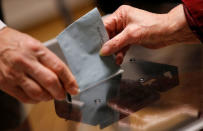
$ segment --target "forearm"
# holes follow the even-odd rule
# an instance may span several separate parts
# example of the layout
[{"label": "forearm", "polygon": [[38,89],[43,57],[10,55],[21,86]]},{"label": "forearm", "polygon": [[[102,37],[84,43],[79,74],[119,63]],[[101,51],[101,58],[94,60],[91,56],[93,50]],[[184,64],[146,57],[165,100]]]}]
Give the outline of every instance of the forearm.
[{"label": "forearm", "polygon": [[183,5],[181,4],[170,11],[167,15],[168,15],[168,19],[167,26],[169,27],[169,31],[167,30],[165,30],[167,36],[166,37],[166,41],[170,42],[174,44],[182,43],[183,44],[194,44],[201,43],[197,36],[193,33],[188,24],[186,19],[183,7]]}]

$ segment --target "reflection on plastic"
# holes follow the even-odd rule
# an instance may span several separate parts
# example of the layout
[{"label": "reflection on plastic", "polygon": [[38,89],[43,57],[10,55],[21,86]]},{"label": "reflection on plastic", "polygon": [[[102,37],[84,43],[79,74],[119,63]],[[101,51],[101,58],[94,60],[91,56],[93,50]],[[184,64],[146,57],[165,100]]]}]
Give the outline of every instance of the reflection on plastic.
[{"label": "reflection on plastic", "polygon": [[[72,99],[83,101],[85,103],[84,106],[78,106],[73,103],[68,103],[65,101],[55,101],[55,106],[56,112],[58,116],[66,119],[67,120],[71,120],[88,124],[95,126],[99,124],[100,128],[104,128],[109,125],[113,124],[113,123],[122,119],[133,113],[154,102],[159,99],[160,95],[158,91],[166,91],[178,85],[178,76],[177,67],[173,66],[154,63],[150,62],[142,61],[138,61],[134,62],[130,61],[123,66],[125,71],[122,77],[121,83],[120,80],[121,76],[115,77],[90,90],[83,92],[78,96]],[[142,79],[142,81],[139,80]]]}]

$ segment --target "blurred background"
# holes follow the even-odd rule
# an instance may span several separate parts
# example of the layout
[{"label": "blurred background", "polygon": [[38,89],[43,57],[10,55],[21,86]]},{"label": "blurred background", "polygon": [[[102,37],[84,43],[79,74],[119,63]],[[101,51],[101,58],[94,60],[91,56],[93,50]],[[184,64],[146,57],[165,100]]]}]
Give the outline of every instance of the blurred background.
[{"label": "blurred background", "polygon": [[[182,45],[180,44],[157,50],[152,50],[137,46],[133,46],[128,52],[125,61],[132,57],[143,60],[173,65],[178,67],[180,79],[180,85],[177,87],[162,95],[160,100],[157,105],[156,109],[152,108],[141,110],[130,117],[131,126],[135,125],[134,128],[141,127],[146,128],[145,130],[152,129],[153,126],[157,130],[162,130],[174,127],[177,123],[176,121],[184,122],[187,119],[197,118],[203,109],[203,99],[202,95],[203,91],[201,87],[203,87],[202,81],[203,75],[203,50],[202,45]],[[43,42],[54,38],[65,28],[70,24],[93,8],[98,7],[102,15],[108,14],[114,12],[121,4],[128,4],[135,7],[158,13],[165,13],[182,1],[178,0],[105,0],[2,0],[2,8],[5,22],[8,26],[29,34],[35,38]],[[76,127],[78,123],[71,122],[67,122],[57,116],[54,109],[54,105],[53,100],[49,102],[42,102],[36,105],[24,104],[20,104],[23,106],[14,105],[18,110],[9,106],[6,110],[6,114],[0,110],[0,117],[3,118],[2,114],[10,120],[18,121],[18,123],[12,125],[17,126],[22,125],[16,130],[33,130],[40,131],[48,130],[52,131],[65,130],[77,130]],[[93,130],[95,131],[100,129],[86,125],[82,125],[81,129]],[[114,130],[114,125],[106,129],[106,131]],[[8,100],[2,99],[5,105],[9,105]],[[149,117],[149,122],[144,120],[144,116]],[[20,115],[16,115],[14,119],[12,113],[17,114],[21,113]],[[12,127],[10,122],[6,127]],[[1,119],[5,123],[6,123],[5,119]],[[150,122],[154,120],[154,124]],[[139,125],[143,122],[143,126]],[[139,126],[135,126],[137,122]]]},{"label": "blurred background", "polygon": [[4,18],[7,25],[11,27],[19,30],[29,34],[43,42],[48,40],[56,36],[60,32],[69,24],[76,20],[78,18],[83,15],[96,6],[100,9],[101,13],[106,14],[111,13],[117,9],[120,5],[125,4],[129,4],[139,8],[145,9],[154,12],[166,12],[180,1],[176,0],[164,0],[166,1],[156,0],[151,1],[145,0],[135,0],[137,1],[131,0],[2,0],[2,6]]},{"label": "blurred background", "polygon": [[91,0],[2,0],[2,6],[4,18],[7,25],[11,27],[19,30],[29,34],[43,42],[48,40],[54,37],[59,33],[65,28],[67,24],[66,25],[65,17],[68,17],[71,21],[76,19],[90,10],[94,7],[93,1]]}]

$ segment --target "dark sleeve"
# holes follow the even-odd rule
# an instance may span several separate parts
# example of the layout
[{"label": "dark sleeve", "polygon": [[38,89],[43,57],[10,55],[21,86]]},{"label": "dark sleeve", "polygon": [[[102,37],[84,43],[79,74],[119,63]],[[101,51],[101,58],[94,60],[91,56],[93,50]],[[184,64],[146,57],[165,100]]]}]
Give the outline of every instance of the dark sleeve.
[{"label": "dark sleeve", "polygon": [[2,1],[0,0],[0,20],[4,21],[3,20],[3,16],[2,9]]},{"label": "dark sleeve", "polygon": [[203,44],[203,0],[182,0],[183,4],[186,17],[188,23],[191,29],[196,35],[200,40]]}]

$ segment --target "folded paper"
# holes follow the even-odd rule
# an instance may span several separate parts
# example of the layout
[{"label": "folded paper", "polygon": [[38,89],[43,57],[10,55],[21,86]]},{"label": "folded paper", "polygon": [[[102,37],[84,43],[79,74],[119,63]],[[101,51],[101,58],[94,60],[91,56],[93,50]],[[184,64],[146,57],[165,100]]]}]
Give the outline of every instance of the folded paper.
[{"label": "folded paper", "polygon": [[57,38],[57,39],[62,50],[69,67],[74,75],[79,86],[80,90],[85,90],[84,89],[89,87],[92,85],[96,84],[96,83],[105,79],[118,71],[120,68],[119,66],[115,64],[115,60],[113,56],[102,57],[98,54],[101,48],[103,43],[104,43],[109,39],[101,18],[99,11],[96,8],[91,11],[76,21],[65,29]]}]

